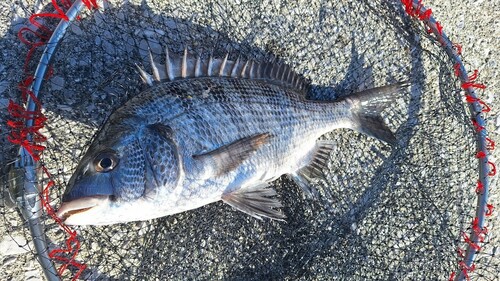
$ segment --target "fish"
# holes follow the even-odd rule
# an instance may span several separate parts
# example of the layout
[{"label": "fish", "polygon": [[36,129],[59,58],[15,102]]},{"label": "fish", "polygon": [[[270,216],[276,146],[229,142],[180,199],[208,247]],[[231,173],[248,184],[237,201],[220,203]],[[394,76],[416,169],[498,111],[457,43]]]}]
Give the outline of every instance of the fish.
[{"label": "fish", "polygon": [[230,60],[228,55],[221,58],[193,56],[186,50],[181,55],[171,55],[166,47],[163,63],[157,62],[149,52],[152,75],[138,65],[138,72],[148,87],[112,112],[96,135],[78,164],[66,187],[57,216],[68,225],[106,225],[154,219],[198,208],[221,200],[234,208],[258,219],[286,220],[281,201],[271,182],[284,175],[290,177],[309,197],[318,194],[310,182],[323,175],[322,171],[327,164],[336,146],[333,141],[319,140],[323,135],[341,128],[352,129],[381,141],[392,147],[398,144],[396,137],[384,121],[382,112],[394,104],[408,86],[409,82],[399,82],[358,92],[332,101],[320,101],[307,98],[311,83],[288,65],[279,61]]}]

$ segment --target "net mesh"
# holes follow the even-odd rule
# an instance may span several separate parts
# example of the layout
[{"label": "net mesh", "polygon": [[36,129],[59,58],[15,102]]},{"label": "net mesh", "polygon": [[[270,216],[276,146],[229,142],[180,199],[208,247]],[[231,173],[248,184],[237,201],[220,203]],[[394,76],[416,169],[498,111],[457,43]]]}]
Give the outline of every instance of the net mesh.
[{"label": "net mesh", "polygon": [[[166,48],[179,55],[186,47],[193,54],[237,57],[264,60],[277,56],[312,81],[311,98],[324,100],[345,96],[360,90],[408,79],[413,83],[406,96],[385,113],[385,119],[396,134],[399,143],[394,149],[350,130],[338,130],[323,136],[337,144],[324,178],[314,183],[321,195],[316,199],[307,198],[295,184],[283,177],[273,183],[283,203],[287,222],[260,221],[234,210],[222,203],[216,203],[191,211],[154,220],[110,226],[62,228],[45,212],[40,220],[49,242],[48,247],[63,279],[77,278],[93,280],[156,279],[262,279],[417,280],[447,280],[453,272],[461,272],[462,251],[468,244],[464,235],[471,232],[477,204],[477,169],[476,132],[452,61],[421,23],[408,17],[400,1],[251,1],[107,1],[100,4],[100,9],[83,9],[79,19],[70,25],[52,60],[50,70],[41,89],[44,114],[47,120],[40,132],[47,138],[38,169],[41,189],[46,189],[48,202],[56,209],[70,176],[93,136],[110,112],[145,88],[135,68],[135,63],[148,66],[148,49],[160,61]],[[16,32],[29,23],[24,18],[36,12],[54,12],[53,3],[21,1],[11,9],[10,26],[0,43],[5,57],[22,58],[26,56],[26,47],[14,48],[6,42],[16,42]],[[10,99],[21,103],[17,86],[22,74],[35,69],[41,52],[34,50],[24,70],[22,60],[5,60],[5,67],[0,71],[1,105],[7,107]],[[33,252],[31,235],[16,209],[4,207],[1,212],[0,233],[9,236],[21,246],[20,251]],[[500,263],[486,234],[484,244],[476,259],[475,268],[467,271],[469,277],[479,280],[495,280]],[[0,274],[0,279],[26,274],[39,274],[31,255],[15,255]],[[16,158],[17,147],[7,140],[9,129],[4,124],[13,116],[2,109],[1,152],[0,159],[6,165]],[[52,31],[59,20],[51,18],[39,18],[45,27]],[[42,32],[23,35],[32,42],[46,35]],[[6,167],[0,177],[6,187],[8,171]],[[1,197],[6,206],[8,193],[4,187]],[[59,5],[66,10],[70,2]]]}]

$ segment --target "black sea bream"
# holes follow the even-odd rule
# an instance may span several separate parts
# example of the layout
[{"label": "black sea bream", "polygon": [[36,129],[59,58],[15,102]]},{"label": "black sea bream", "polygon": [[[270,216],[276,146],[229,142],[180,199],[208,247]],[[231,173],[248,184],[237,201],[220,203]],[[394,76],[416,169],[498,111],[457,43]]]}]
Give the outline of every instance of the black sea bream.
[{"label": "black sea bream", "polygon": [[379,114],[393,103],[407,83],[399,83],[363,91],[335,101],[315,101],[306,99],[308,86],[306,81],[285,64],[236,60],[195,58],[187,54],[173,59],[167,52],[165,65],[155,63],[151,57],[153,76],[140,69],[142,79],[151,86],[114,111],[95,138],[69,181],[58,215],[68,224],[99,225],[152,219],[197,208],[210,203],[222,200],[235,208],[258,218],[284,219],[284,214],[279,210],[280,202],[269,183],[283,175],[289,175],[306,191],[311,191],[308,182],[328,160],[333,145],[327,141],[317,141],[323,134],[339,128],[351,128],[393,145],[397,141]]}]

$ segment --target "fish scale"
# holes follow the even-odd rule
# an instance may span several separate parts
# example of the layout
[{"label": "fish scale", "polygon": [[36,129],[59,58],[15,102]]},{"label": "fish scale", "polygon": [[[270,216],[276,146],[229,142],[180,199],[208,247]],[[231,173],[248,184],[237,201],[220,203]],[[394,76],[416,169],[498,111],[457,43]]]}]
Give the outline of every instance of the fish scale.
[{"label": "fish scale", "polygon": [[68,184],[58,216],[69,224],[108,224],[151,219],[192,209],[221,200],[239,210],[258,218],[265,217],[282,220],[286,216],[280,211],[281,203],[270,183],[280,176],[287,174],[307,193],[313,193],[314,189],[309,183],[313,178],[321,176],[322,167],[326,165],[334,144],[317,140],[321,135],[339,128],[351,128],[394,145],[397,139],[382,121],[381,112],[393,103],[407,83],[403,82],[364,91],[336,101],[316,101],[306,99],[308,84],[306,80],[292,71],[290,67],[282,63],[236,60],[192,57],[185,51],[183,56],[175,57],[166,52],[165,66],[155,62],[150,54],[153,76],[139,68],[142,80],[152,86],[128,101],[114,112],[101,129],[78,165]]},{"label": "fish scale", "polygon": [[[214,149],[238,139],[258,133],[269,132],[272,136],[270,143],[249,159],[252,168],[261,162],[267,163],[265,169],[245,169],[245,175],[250,179],[261,177],[254,173],[271,170],[270,174],[275,175],[281,167],[286,166],[286,160],[290,154],[299,159],[310,151],[300,151],[306,143],[313,144],[318,137],[344,123],[349,119],[350,110],[339,111],[338,107],[345,107],[343,103],[335,104],[304,100],[304,93],[266,83],[266,81],[208,77],[187,80],[181,80],[155,86],[134,99],[130,105],[136,100],[142,104],[140,112],[135,113],[151,124],[158,122],[171,126],[176,133],[176,137],[185,149],[183,153],[185,158],[186,181],[195,182],[197,175],[190,156]],[[241,187],[232,185],[236,183],[247,186],[261,183],[238,181],[233,181],[234,175],[242,172],[236,170],[220,179],[220,193]],[[167,111],[158,117],[155,110],[143,110],[142,107],[157,108],[156,103],[161,103],[160,107],[179,108],[178,110]],[[202,89],[206,86],[215,86],[220,90],[203,97],[193,83]],[[190,184],[191,190],[198,190],[198,197],[206,196],[204,187]],[[149,105],[143,103],[142,95],[154,97]],[[292,167],[297,169],[307,163],[295,163]],[[191,193],[184,200],[193,200],[196,195]]]}]

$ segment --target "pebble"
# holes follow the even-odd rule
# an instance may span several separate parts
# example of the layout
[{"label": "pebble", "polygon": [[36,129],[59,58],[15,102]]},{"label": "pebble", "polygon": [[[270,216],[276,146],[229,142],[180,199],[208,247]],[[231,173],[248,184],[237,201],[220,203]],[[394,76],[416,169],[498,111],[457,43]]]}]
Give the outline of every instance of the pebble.
[{"label": "pebble", "polygon": [[60,90],[64,89],[65,83],[65,81],[63,77],[59,76],[55,76],[51,78],[50,81],[52,89],[53,90]]},{"label": "pebble", "polygon": [[13,256],[7,256],[7,257],[3,259],[2,264],[2,266],[7,266],[13,263],[17,260],[17,257]]},{"label": "pebble", "polygon": [[43,280],[40,275],[39,271],[35,269],[31,270],[28,270],[24,272],[25,280],[36,281],[43,281]]},{"label": "pebble", "polygon": [[[7,90],[9,83],[8,81],[0,81],[0,95],[4,93]],[[1,105],[4,99],[0,99],[0,103]]]},{"label": "pebble", "polygon": [[0,253],[3,255],[18,255],[26,253],[30,251],[25,247],[18,246],[20,245],[24,246],[27,242],[25,238],[22,236],[14,235],[16,236],[4,236],[0,242]]}]

